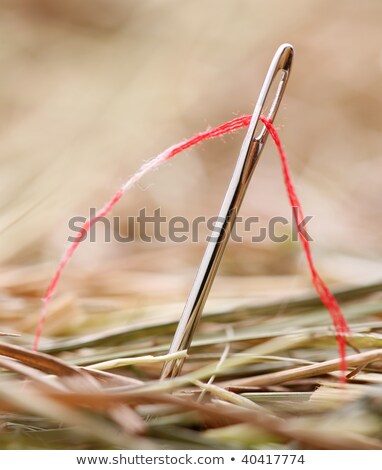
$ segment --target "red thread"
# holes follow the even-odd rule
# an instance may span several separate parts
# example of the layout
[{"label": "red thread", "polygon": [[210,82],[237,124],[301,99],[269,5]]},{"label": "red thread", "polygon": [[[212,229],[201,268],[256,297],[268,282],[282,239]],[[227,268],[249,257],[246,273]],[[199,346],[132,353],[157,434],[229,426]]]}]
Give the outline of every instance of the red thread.
[{"label": "red thread", "polygon": [[54,275],[48,286],[44,297],[43,298],[43,306],[40,315],[39,320],[34,339],[33,350],[37,351],[39,342],[42,332],[45,319],[51,299],[55,291],[63,270],[79,245],[84,236],[98,219],[108,214],[117,202],[120,200],[124,193],[123,188],[120,188],[110,201],[90,220],[86,220],[80,233],[76,236],[76,240],[72,243],[64,254]]},{"label": "red thread", "polygon": [[297,226],[299,238],[307,259],[308,264],[311,274],[313,284],[322,302],[330,313],[336,333],[338,347],[341,364],[341,382],[346,383],[346,336],[349,332],[349,327],[343,314],[336,300],[325,283],[320,276],[315,267],[311,251],[309,242],[305,236],[299,224],[303,221],[304,217],[301,204],[296,194],[292,181],[286,154],[283,148],[277,131],[270,120],[261,115],[260,119],[266,127],[274,141],[280,157],[285,184],[293,214]]},{"label": "red thread", "polygon": [[[35,336],[33,348],[37,350],[49,304],[54,293],[63,270],[75,252],[84,236],[98,219],[108,214],[128,189],[150,171],[179,153],[205,140],[224,135],[249,125],[252,116],[244,115],[212,129],[197,134],[193,137],[170,147],[156,157],[142,165],[140,169],[122,186],[108,203],[97,213],[95,217],[85,222],[80,233],[64,254],[43,298],[43,307],[41,311],[38,325]],[[261,115],[260,119],[266,127],[274,141],[279,152],[286,188],[298,230],[299,238],[306,256],[311,274],[313,284],[321,300],[330,313],[335,329],[341,364],[341,381],[346,382],[346,336],[349,332],[349,328],[337,302],[315,268],[309,243],[299,225],[304,219],[301,205],[294,188],[291,177],[286,155],[277,132],[271,121]]]},{"label": "red thread", "polygon": [[34,339],[33,349],[37,351],[50,301],[55,291],[63,270],[75,252],[84,236],[98,219],[106,215],[110,212],[126,191],[138,181],[147,173],[179,153],[205,140],[217,137],[234,131],[249,125],[252,116],[248,115],[244,115],[209,130],[199,133],[192,137],[170,147],[151,160],[142,165],[138,171],[122,186],[108,203],[91,219],[85,222],[80,233],[78,233],[77,238],[68,248],[64,254],[54,275],[49,284],[43,299],[43,306],[39,316],[39,320]]}]

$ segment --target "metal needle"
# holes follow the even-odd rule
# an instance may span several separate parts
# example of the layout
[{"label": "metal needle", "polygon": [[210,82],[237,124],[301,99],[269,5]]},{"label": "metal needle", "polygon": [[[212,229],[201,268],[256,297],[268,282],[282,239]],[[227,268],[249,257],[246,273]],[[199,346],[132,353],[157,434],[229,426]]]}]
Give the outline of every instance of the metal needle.
[{"label": "metal needle", "polygon": [[[278,49],[272,61],[259,95],[246,136],[243,142],[236,166],[219,214],[219,225],[215,224],[213,238],[209,241],[173,339],[169,353],[173,353],[183,350],[188,350],[191,344],[192,338],[199,321],[221,259],[247,188],[269,133],[264,126],[256,138],[255,132],[271,86],[280,71],[280,77],[279,82],[267,116],[269,120],[274,120],[289,78],[293,57],[293,47],[288,44],[282,44]],[[165,363],[161,375],[162,379],[178,376],[183,366],[184,358],[169,361]]]}]

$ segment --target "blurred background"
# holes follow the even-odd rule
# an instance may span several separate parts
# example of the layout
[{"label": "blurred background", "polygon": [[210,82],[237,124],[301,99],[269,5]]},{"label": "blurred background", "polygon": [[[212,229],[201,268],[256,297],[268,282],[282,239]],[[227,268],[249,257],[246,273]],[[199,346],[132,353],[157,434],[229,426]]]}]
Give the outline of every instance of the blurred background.
[{"label": "blurred background", "polygon": [[[381,153],[382,3],[378,0],[317,0],[313,3],[302,0],[175,1],[87,0],[0,0],[0,183],[1,201],[0,232],[0,307],[2,328],[32,334],[35,329],[42,295],[68,242],[70,217],[89,214],[90,207],[100,208],[141,164],[175,142],[252,110],[274,52],[283,41],[295,45],[294,69],[276,122],[289,157],[296,186],[306,214],[314,216],[308,226],[319,271],[333,287],[363,284],[381,278]],[[101,328],[103,320],[97,319],[97,312],[110,313],[109,324],[126,324],[126,309],[172,303],[179,306],[168,310],[176,319],[188,294],[206,243],[103,243],[100,237],[98,243],[83,243],[66,269],[50,311],[46,335],[74,334],[80,325],[86,330]],[[149,213],[160,207],[163,215],[191,217],[217,215],[245,133],[241,132],[205,143],[181,155],[147,177],[124,196],[112,215],[135,216],[143,206]],[[258,298],[283,297],[311,290],[306,263],[297,242],[275,243],[268,239],[261,243],[229,243],[210,300],[244,297]],[[265,226],[272,216],[291,217],[275,147],[269,140],[242,207],[241,216],[259,216]]]}]

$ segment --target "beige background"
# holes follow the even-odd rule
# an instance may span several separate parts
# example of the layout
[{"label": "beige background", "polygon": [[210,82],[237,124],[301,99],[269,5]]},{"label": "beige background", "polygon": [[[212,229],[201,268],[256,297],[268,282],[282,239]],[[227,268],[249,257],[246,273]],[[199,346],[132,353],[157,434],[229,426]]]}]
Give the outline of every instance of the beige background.
[{"label": "beige background", "polygon": [[[2,294],[40,297],[67,243],[69,217],[88,214],[89,207],[100,207],[141,163],[175,142],[244,113],[251,112],[274,51],[283,42],[293,43],[296,53],[293,71],[277,121],[305,212],[314,217],[309,226],[316,260],[325,278],[334,284],[359,284],[379,277],[381,270],[381,146],[382,4],[379,0],[257,1],[253,0],[159,1],[84,0],[16,0],[0,2],[0,176],[1,180],[0,253]],[[87,295],[133,294],[183,300],[191,283],[205,245],[106,244],[102,243],[82,245],[64,275],[60,292],[81,297]],[[217,214],[241,144],[243,132],[192,149],[152,174],[125,196],[113,213],[122,217],[136,215],[141,207],[160,208],[164,214],[190,217]],[[260,244],[229,245],[218,280],[212,295],[239,294],[244,295],[284,286],[309,283],[298,243],[277,244],[267,241]],[[241,215],[259,215],[265,223],[274,215],[290,216],[275,146],[269,141],[250,186]]]}]

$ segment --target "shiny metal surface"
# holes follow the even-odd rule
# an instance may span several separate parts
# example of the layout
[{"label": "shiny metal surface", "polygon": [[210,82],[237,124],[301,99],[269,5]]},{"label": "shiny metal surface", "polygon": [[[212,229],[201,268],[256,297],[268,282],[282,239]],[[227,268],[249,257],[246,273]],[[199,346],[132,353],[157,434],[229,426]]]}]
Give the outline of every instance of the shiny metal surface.
[{"label": "shiny metal surface", "polygon": [[[213,230],[213,240],[209,241],[181,317],[170,348],[169,353],[174,353],[178,351],[189,349],[193,335],[198,324],[221,259],[247,188],[269,133],[260,121],[262,128],[257,137],[254,135],[259,124],[259,118],[263,111],[269,91],[277,75],[280,74],[280,79],[274,97],[267,114],[268,119],[274,120],[289,78],[294,53],[292,45],[283,44],[278,49],[271,63],[254,110],[250,124],[240,152],[236,166],[219,214],[219,221],[223,221]],[[179,376],[185,359],[178,359],[165,362],[161,375],[162,379]]]}]

